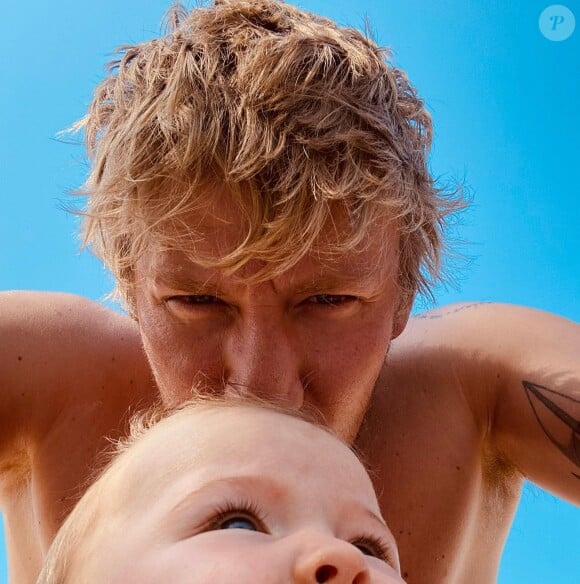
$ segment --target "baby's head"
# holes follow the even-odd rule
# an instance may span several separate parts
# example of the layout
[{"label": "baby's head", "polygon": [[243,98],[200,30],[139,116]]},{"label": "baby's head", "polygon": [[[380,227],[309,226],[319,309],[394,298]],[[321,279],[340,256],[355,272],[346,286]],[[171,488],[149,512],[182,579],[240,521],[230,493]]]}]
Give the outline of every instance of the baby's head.
[{"label": "baby's head", "polygon": [[106,584],[265,583],[401,583],[395,540],[384,523],[369,476],[353,452],[327,430],[294,414],[254,401],[219,401],[195,400],[150,426],[135,430],[127,445],[86,493],[63,526],[51,548],[38,584]]}]

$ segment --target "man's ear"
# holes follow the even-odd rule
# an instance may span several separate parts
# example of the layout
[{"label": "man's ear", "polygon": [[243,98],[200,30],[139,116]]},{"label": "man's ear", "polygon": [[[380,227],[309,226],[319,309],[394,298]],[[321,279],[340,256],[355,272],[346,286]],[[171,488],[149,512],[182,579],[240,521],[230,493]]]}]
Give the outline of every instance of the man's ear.
[{"label": "man's ear", "polygon": [[408,322],[413,304],[415,295],[413,294],[400,294],[399,299],[399,306],[394,317],[391,338],[393,340],[399,336],[404,330]]}]

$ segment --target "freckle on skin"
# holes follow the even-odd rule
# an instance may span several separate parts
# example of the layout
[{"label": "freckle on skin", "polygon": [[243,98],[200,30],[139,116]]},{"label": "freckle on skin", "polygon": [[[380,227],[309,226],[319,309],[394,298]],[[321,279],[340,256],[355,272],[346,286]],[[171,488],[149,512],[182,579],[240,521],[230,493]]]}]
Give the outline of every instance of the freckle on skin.
[{"label": "freckle on skin", "polygon": [[23,359],[23,357],[21,356],[19,356],[17,357],[18,361],[22,361]]},{"label": "freckle on skin", "polygon": [[460,466],[456,466],[456,468],[459,472],[460,469]]}]

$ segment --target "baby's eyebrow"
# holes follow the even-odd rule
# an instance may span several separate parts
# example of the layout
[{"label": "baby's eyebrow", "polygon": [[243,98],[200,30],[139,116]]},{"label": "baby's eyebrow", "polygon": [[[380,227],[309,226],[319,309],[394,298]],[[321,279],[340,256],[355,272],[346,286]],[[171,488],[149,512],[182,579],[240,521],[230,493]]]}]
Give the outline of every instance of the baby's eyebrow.
[{"label": "baby's eyebrow", "polygon": [[183,497],[169,510],[168,514],[178,513],[195,502],[195,500],[207,494],[212,494],[216,491],[226,488],[235,491],[248,493],[252,496],[259,491],[260,497],[266,497],[278,503],[283,502],[287,497],[287,490],[282,482],[277,481],[276,478],[250,474],[244,475],[237,475],[221,477],[210,481],[204,484],[198,488],[190,491]]},{"label": "baby's eyebrow", "polygon": [[387,527],[386,523],[383,518],[372,511],[372,510],[365,507],[364,509],[363,507],[363,512],[371,519],[381,524],[382,527]]}]

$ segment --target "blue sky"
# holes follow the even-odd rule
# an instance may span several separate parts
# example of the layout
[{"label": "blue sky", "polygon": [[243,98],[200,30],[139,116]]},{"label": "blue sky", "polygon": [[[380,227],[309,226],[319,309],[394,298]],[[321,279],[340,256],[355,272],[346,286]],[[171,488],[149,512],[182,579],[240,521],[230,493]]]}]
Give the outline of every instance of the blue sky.
[{"label": "blue sky", "polygon": [[[550,311],[580,322],[580,175],[578,171],[580,133],[580,0],[564,2],[577,18],[577,30],[566,40],[557,43],[544,38],[538,26],[539,15],[551,2],[508,0],[469,1],[465,0],[299,0],[297,5],[360,28],[366,16],[379,43],[393,47],[397,64],[407,70],[433,114],[436,130],[432,164],[435,175],[466,180],[473,203],[454,231],[468,260],[456,277],[458,287],[438,290],[437,305],[464,300],[498,301],[521,304]],[[67,192],[81,183],[86,169],[81,148],[55,139],[57,133],[81,116],[115,46],[155,36],[167,2],[134,0],[87,2],[69,0],[39,1],[3,0],[0,27],[0,205],[0,289],[65,290],[99,300],[110,288],[110,281],[98,262],[87,253],[78,253],[77,220],[61,209],[69,199]],[[533,487],[526,488],[503,558],[499,584],[579,583],[578,534],[580,511]],[[5,558],[0,550],[0,582],[6,581]]]}]

